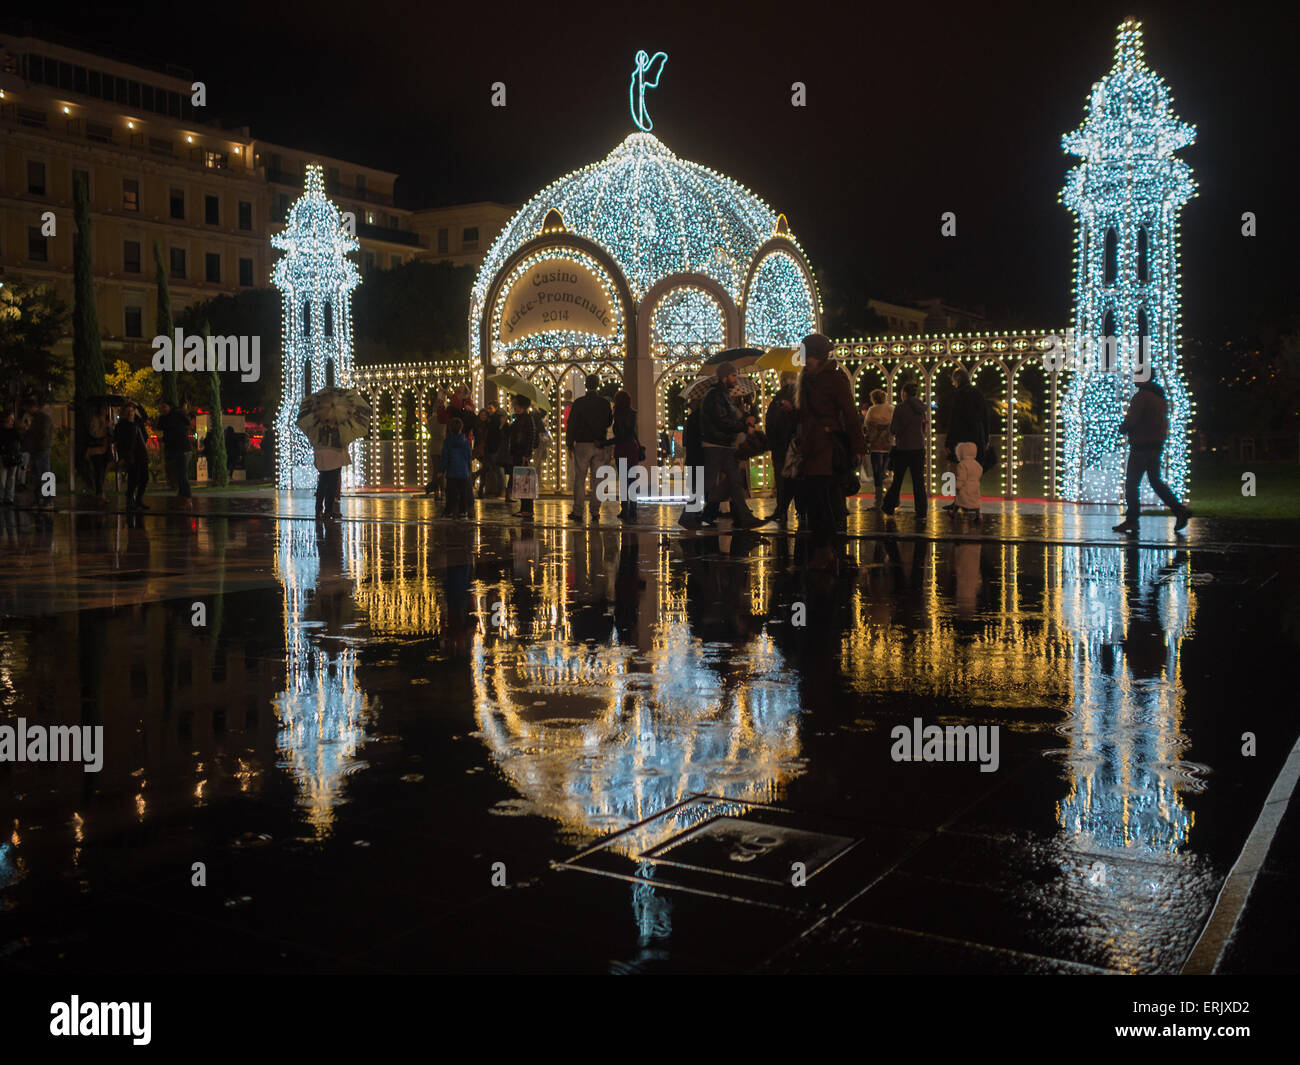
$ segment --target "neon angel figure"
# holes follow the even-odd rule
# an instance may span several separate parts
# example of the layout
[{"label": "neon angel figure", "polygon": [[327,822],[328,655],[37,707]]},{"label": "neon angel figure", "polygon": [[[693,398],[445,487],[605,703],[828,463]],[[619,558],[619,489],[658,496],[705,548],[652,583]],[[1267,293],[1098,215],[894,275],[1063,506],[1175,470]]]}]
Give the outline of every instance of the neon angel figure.
[{"label": "neon angel figure", "polygon": [[639,50],[635,56],[636,66],[632,76],[629,91],[630,108],[635,125],[644,132],[650,132],[654,127],[646,109],[644,95],[647,88],[653,89],[657,87],[667,57],[666,53],[658,52],[651,58],[645,50]]}]

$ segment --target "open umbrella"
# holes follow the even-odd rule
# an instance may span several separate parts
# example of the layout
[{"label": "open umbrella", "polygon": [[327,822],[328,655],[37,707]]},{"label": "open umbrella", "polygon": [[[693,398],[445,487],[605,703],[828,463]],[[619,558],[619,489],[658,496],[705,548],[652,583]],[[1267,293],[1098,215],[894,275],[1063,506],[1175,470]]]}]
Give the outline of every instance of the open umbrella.
[{"label": "open umbrella", "polygon": [[753,348],[733,348],[714,353],[704,361],[703,366],[716,366],[722,363],[729,362],[739,369],[746,367],[758,361],[765,354],[761,349]]},{"label": "open umbrella", "polygon": [[768,350],[756,363],[757,368],[776,371],[778,374],[786,372],[798,372],[802,370],[803,366],[795,362],[799,350],[798,347],[775,347]]},{"label": "open umbrella", "polygon": [[[704,395],[717,381],[716,375],[710,375],[696,380],[682,389],[680,396],[687,404],[692,404],[700,400]],[[752,378],[738,375],[738,389],[742,395],[752,395],[758,391],[758,386]]]},{"label": "open umbrella", "polygon": [[300,406],[296,423],[313,444],[345,448],[353,441],[365,436],[369,430],[370,407],[360,395],[348,389],[327,388],[304,398]]},{"label": "open umbrella", "polygon": [[487,376],[485,380],[495,385],[501,390],[512,394],[526,396],[534,406],[549,412],[552,406],[549,400],[536,386],[514,375],[503,372]]}]

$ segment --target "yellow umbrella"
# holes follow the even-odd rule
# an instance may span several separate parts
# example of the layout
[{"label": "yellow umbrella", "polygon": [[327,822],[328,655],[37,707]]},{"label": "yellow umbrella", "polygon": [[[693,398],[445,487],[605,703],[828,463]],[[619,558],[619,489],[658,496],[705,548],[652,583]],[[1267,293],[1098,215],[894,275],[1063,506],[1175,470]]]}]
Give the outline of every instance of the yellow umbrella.
[{"label": "yellow umbrella", "polygon": [[800,372],[804,366],[794,361],[799,351],[798,347],[777,347],[770,349],[756,361],[755,366],[759,368],[772,370],[778,373],[789,372]]}]

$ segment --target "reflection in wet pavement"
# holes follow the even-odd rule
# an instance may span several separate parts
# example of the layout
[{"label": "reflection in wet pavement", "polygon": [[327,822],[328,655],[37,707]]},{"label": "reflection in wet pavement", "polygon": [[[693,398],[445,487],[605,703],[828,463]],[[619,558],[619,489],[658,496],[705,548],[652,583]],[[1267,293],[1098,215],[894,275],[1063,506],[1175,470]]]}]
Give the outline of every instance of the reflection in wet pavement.
[{"label": "reflection in wet pavement", "polygon": [[[256,513],[127,521],[116,515],[7,516],[0,652],[1,721],[104,725],[107,757],[99,775],[68,764],[0,763],[7,837],[0,845],[0,965],[38,971],[574,970],[1177,971],[1190,950],[1296,733],[1293,714],[1273,698],[1275,662],[1295,654],[1296,583],[1272,552],[868,535],[849,544],[856,564],[836,581],[814,579],[797,564],[793,536],[671,534],[652,520],[640,530],[397,521],[381,506],[370,520],[328,526]],[[1000,764],[893,761],[891,729],[914,723],[1000,727]],[[1241,734],[1259,736],[1259,757],[1241,758]]]}]

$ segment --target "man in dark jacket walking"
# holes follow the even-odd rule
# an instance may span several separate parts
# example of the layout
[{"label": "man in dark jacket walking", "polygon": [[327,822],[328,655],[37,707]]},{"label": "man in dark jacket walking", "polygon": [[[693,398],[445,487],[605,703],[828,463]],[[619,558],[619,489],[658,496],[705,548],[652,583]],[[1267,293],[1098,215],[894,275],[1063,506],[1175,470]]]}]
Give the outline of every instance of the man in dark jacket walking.
[{"label": "man in dark jacket walking", "polygon": [[948,429],[945,440],[945,447],[951,460],[955,461],[956,445],[965,442],[975,443],[977,450],[976,461],[982,464],[988,447],[991,430],[989,408],[985,397],[971,382],[969,374],[964,370],[959,369],[953,373],[952,382],[956,389]]},{"label": "man in dark jacket walking", "polygon": [[735,457],[738,437],[748,429],[747,420],[733,400],[730,392],[738,386],[738,373],[732,363],[721,363],[715,369],[716,380],[705,395],[700,408],[700,425],[706,495],[706,504],[698,516],[684,511],[678,521],[684,528],[694,528],[701,524],[715,526],[722,501],[729,500],[733,528],[748,528],[764,523],[751,512],[747,502],[747,489]]},{"label": "man in dark jacket walking", "polygon": [[187,508],[192,505],[191,500],[192,495],[188,475],[188,453],[191,449],[190,434],[190,418],[183,406],[174,408],[164,400],[160,405],[160,416],[156,425],[161,435],[165,465],[169,479],[178,487],[178,497],[186,501],[182,506]]},{"label": "man in dark jacket walking", "polygon": [[1175,531],[1182,531],[1186,526],[1191,513],[1174,495],[1160,477],[1161,454],[1168,434],[1167,402],[1162,389],[1153,379],[1136,381],[1137,391],[1120,426],[1120,432],[1129,436],[1130,449],[1125,482],[1126,516],[1123,522],[1114,527],[1114,531],[1136,535],[1141,510],[1140,489],[1142,477],[1146,476],[1156,494],[1176,515]]},{"label": "man in dark jacket walking", "polygon": [[925,441],[928,411],[917,397],[918,386],[916,381],[908,381],[903,388],[904,398],[895,409],[891,422],[890,430],[896,440],[896,450],[894,479],[885,496],[881,509],[886,516],[892,515],[899,502],[904,472],[910,473],[917,524],[926,522],[928,505],[925,454]]},{"label": "man in dark jacket walking", "polygon": [[579,523],[583,521],[584,495],[588,512],[593,523],[599,522],[600,503],[596,496],[596,487],[599,467],[608,464],[608,432],[613,420],[612,408],[608,400],[599,394],[600,381],[596,375],[588,375],[585,382],[586,392],[571,405],[565,427],[566,447],[572,457],[573,467],[572,508],[568,519]]},{"label": "man in dark jacket walking", "polygon": [[797,413],[795,409],[797,373],[788,372],[781,375],[782,386],[773,398],[767,409],[765,417],[765,431],[771,451],[777,497],[774,511],[767,520],[785,525],[790,504],[793,500],[796,482],[794,478],[786,479],[782,472],[797,426]]},{"label": "man in dark jacket walking", "polygon": [[836,469],[837,460],[851,464],[866,452],[865,436],[849,379],[832,355],[833,345],[823,334],[815,333],[804,338],[802,344],[806,361],[799,388],[798,435],[801,458],[800,470],[801,520],[806,516],[810,529],[813,552],[809,560],[809,569],[836,569],[838,565],[832,544],[835,530],[845,512],[844,495],[839,486],[846,469]]}]

